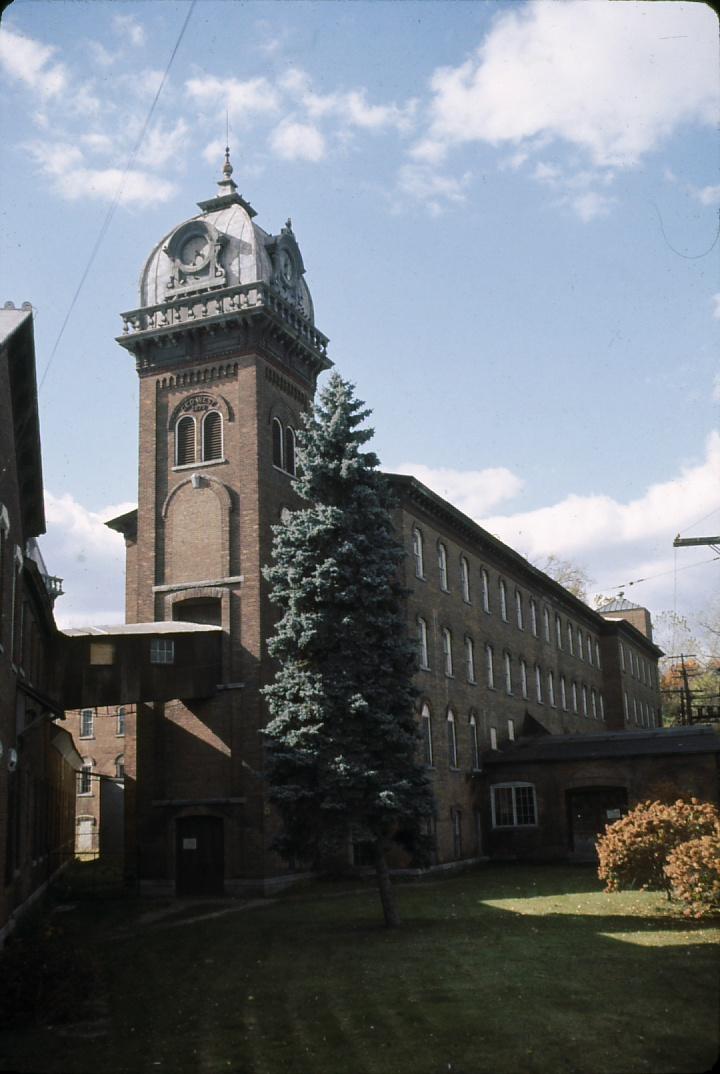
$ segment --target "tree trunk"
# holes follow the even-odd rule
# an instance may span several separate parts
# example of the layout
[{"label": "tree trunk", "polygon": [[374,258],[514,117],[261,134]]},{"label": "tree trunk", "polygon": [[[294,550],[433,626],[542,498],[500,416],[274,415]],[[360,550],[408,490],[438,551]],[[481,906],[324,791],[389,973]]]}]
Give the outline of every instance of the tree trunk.
[{"label": "tree trunk", "polygon": [[394,891],[391,884],[388,867],[385,857],[384,839],[378,838],[375,845],[375,866],[379,893],[384,915],[386,926],[390,928],[397,927],[401,924]]}]

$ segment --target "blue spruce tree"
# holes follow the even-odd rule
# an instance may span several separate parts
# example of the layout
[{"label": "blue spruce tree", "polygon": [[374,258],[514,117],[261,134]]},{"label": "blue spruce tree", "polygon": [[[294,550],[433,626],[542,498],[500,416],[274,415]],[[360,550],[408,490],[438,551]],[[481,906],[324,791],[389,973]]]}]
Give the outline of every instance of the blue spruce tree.
[{"label": "blue spruce tree", "polygon": [[316,861],[322,847],[348,845],[350,835],[371,842],[386,925],[398,925],[399,918],[387,866],[387,850],[395,841],[421,862],[427,855],[426,821],[433,813],[433,800],[425,771],[418,759],[418,732],[414,714],[415,691],[412,682],[417,651],[408,638],[397,571],[404,553],[393,532],[390,511],[393,500],[374,453],[360,450],[374,433],[359,426],[370,413],[353,395],[353,386],[334,373],[300,434],[298,445],[299,475],[294,486],[307,503],[274,531],[273,565],[264,569],[273,599],[283,611],[268,648],[279,664],[274,681],[264,692],[272,718],[266,729],[270,796],[280,812],[284,830],[276,845],[285,855]]}]

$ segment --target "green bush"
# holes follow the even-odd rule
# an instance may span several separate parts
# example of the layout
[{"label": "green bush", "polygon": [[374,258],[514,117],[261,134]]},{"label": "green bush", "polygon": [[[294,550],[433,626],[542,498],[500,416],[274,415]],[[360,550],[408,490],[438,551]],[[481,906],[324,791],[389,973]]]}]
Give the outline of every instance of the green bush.
[{"label": "green bush", "polygon": [[677,846],[668,856],[665,874],[671,885],[673,894],[686,904],[684,911],[685,915],[699,918],[720,913],[720,826],[714,833],[690,840]]},{"label": "green bush", "polygon": [[671,882],[664,869],[669,855],[678,845],[703,836],[712,836],[720,828],[720,819],[716,807],[693,798],[688,803],[678,799],[674,804],[647,801],[639,804],[624,817],[607,827],[597,843],[599,863],[598,875],[606,884],[606,891],[610,892],[635,887],[665,890],[670,898]]}]

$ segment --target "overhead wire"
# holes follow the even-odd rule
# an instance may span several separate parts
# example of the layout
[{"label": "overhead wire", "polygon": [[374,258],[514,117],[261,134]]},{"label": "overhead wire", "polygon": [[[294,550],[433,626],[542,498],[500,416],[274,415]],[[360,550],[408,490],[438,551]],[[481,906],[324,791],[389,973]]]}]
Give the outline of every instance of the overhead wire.
[{"label": "overhead wire", "polygon": [[88,258],[79,282],[74,293],[52,349],[39,384],[38,391],[42,389],[74,308],[120,202],[127,177],[134,165],[148,129],[174,60],[184,36],[197,1],[191,0],[189,8],[165,68],[164,72],[137,140],[126,164],[115,194],[107,212]]}]

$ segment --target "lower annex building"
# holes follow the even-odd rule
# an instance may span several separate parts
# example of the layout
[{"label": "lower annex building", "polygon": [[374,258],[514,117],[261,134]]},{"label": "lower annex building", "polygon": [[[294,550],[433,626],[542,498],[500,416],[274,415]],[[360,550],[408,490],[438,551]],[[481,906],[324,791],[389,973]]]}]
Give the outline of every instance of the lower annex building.
[{"label": "lower annex building", "polygon": [[[124,535],[127,555],[126,616],[127,624],[199,624],[221,630],[222,674],[203,697],[159,701],[147,696],[117,696],[118,705],[135,705],[135,733],[123,752],[126,870],[149,889],[181,892],[269,890],[297,874],[271,849],[278,822],[266,799],[261,732],[267,718],[260,692],[275,670],[265,647],[276,617],[261,571],[271,554],[272,530],[299,501],[294,491],[295,431],[314,394],[319,373],[330,367],[326,337],[317,329],[300,250],[290,221],[275,235],[262,230],[250,203],[238,193],[227,153],[217,195],[199,203],[200,213],[172,229],[152,249],[141,274],[139,307],[124,314],[120,345],[134,356],[140,384],[138,508],[107,523]],[[600,615],[413,478],[390,476],[397,494],[396,528],[405,545],[408,629],[418,640],[418,718],[437,803],[434,831],[438,866],[514,850],[496,837],[522,828],[536,834],[522,852],[572,851],[571,829],[544,839],[543,818],[558,813],[536,780],[497,777],[487,760],[529,737],[634,734],[650,742],[659,735],[658,649],[653,643],[649,614],[635,607]],[[171,670],[178,653],[170,637],[149,656]],[[624,782],[603,808],[620,809],[634,793]],[[94,723],[111,737],[118,710],[112,707]],[[77,744],[87,766],[98,751],[85,735]],[[598,770],[585,781],[594,792],[613,777]],[[348,835],[348,856],[363,857]],[[569,790],[559,779],[554,790],[564,799]]]}]

